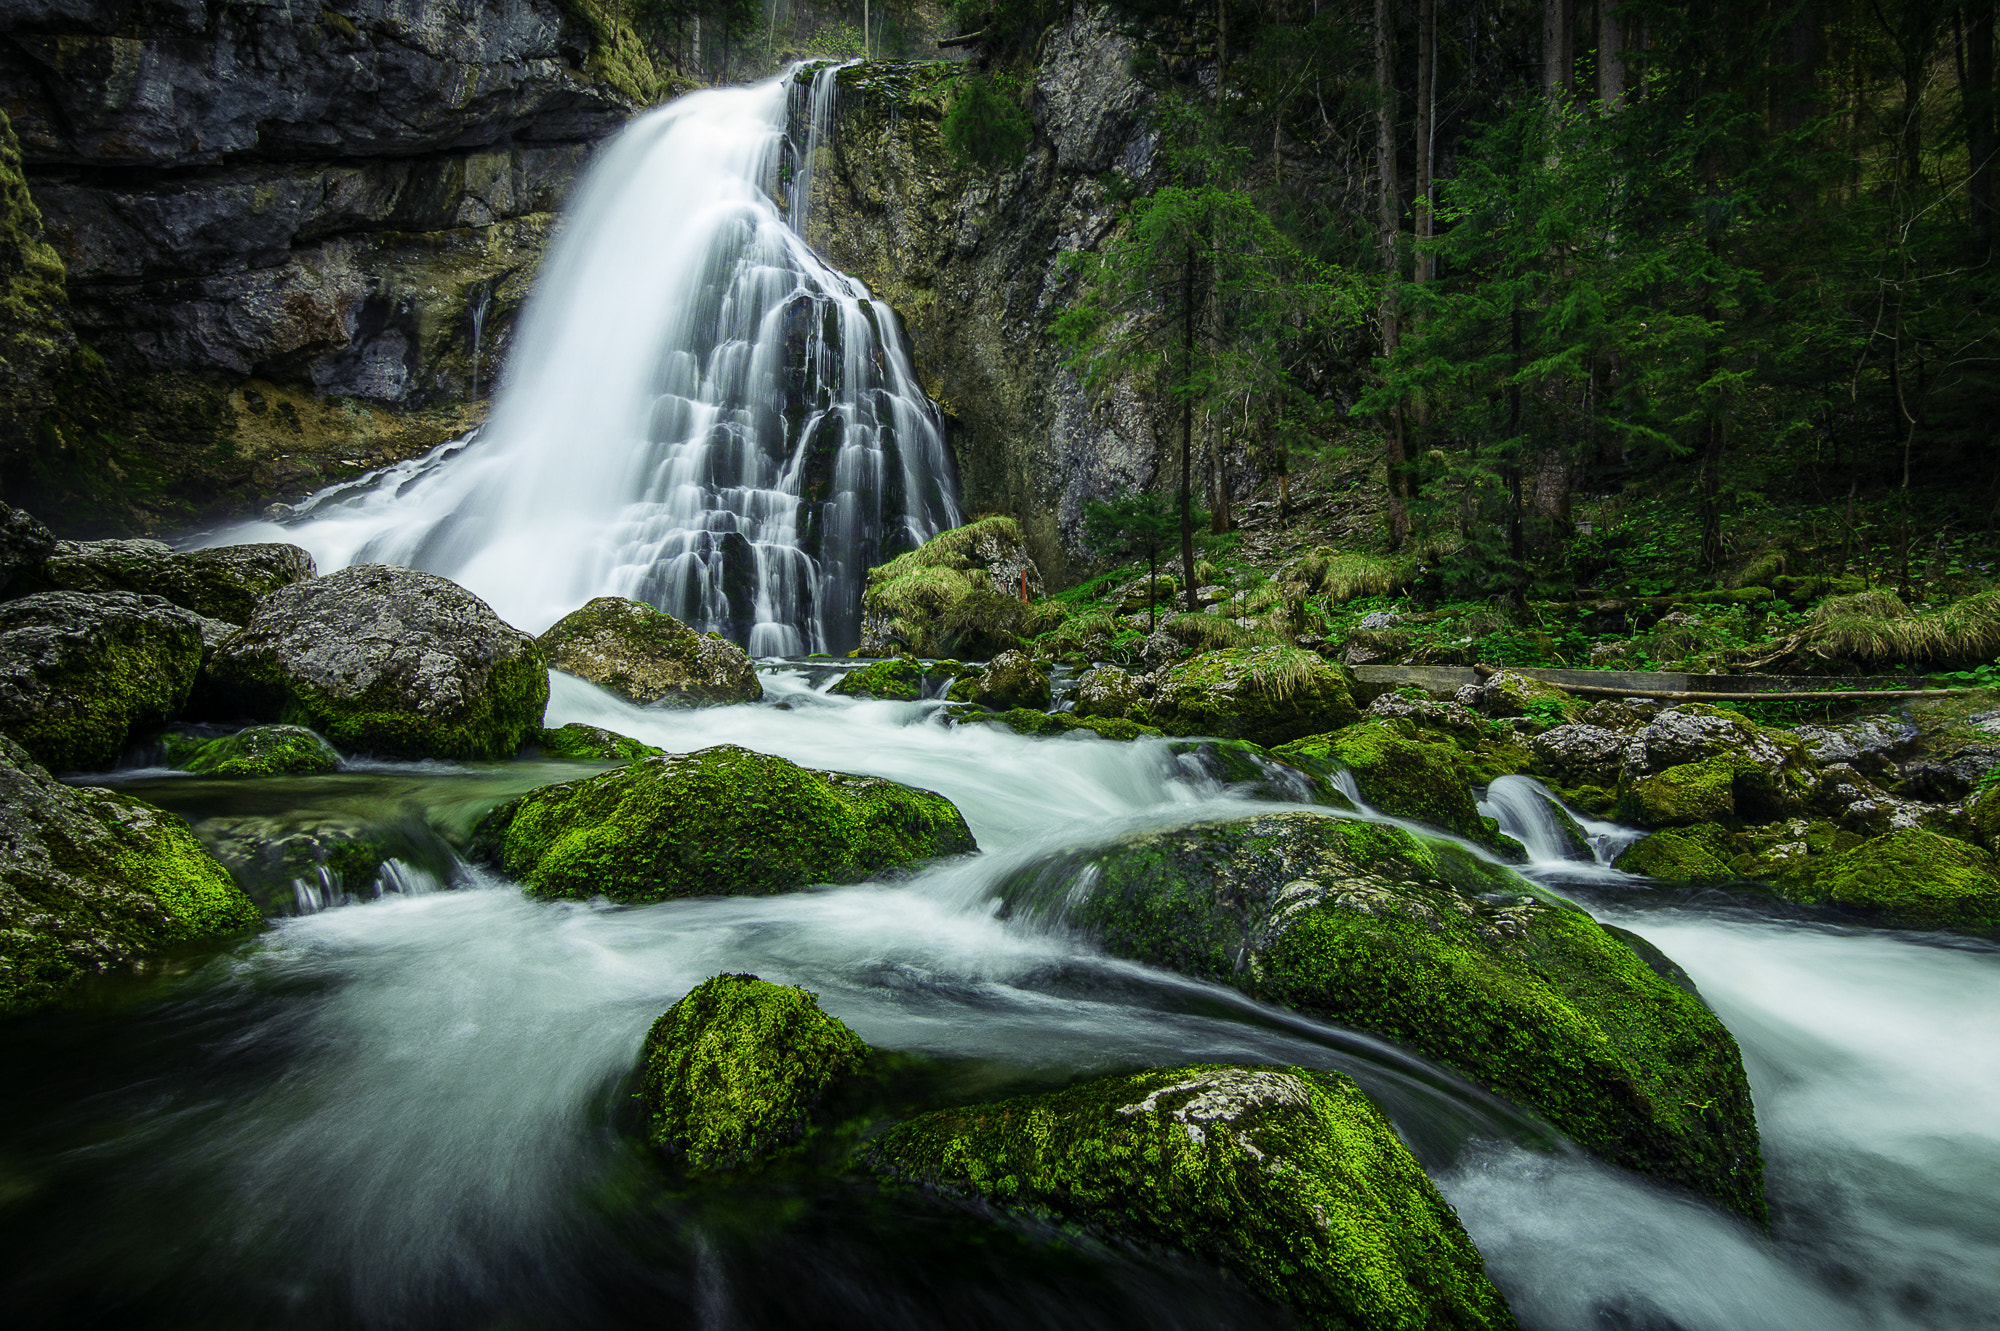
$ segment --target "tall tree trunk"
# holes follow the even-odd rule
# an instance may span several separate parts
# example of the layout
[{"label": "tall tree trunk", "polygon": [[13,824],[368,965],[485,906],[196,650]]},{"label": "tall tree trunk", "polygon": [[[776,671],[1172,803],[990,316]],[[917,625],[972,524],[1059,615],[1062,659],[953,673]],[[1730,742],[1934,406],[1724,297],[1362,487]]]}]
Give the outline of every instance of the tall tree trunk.
[{"label": "tall tree trunk", "polygon": [[1968,189],[1975,225],[1983,243],[1990,247],[1994,238],[1994,214],[1993,161],[2000,139],[1996,139],[1994,81],[1994,0],[1971,0],[1968,29],[1966,108],[1968,121],[1971,175]]},{"label": "tall tree trunk", "polygon": [[[1384,360],[1395,355],[1400,339],[1397,287],[1399,281],[1400,195],[1395,133],[1397,98],[1394,74],[1392,17],[1389,0],[1375,0],[1375,46],[1378,101],[1378,236],[1385,281],[1377,315]],[[1392,408],[1385,419],[1387,491],[1391,546],[1400,547],[1409,533],[1409,518],[1402,491],[1406,462],[1401,426],[1401,410]]]},{"label": "tall tree trunk", "polygon": [[1184,579],[1185,607],[1190,614],[1200,609],[1197,601],[1191,496],[1192,486],[1192,435],[1193,421],[1192,362],[1194,345],[1195,251],[1191,243],[1185,251],[1182,299],[1183,314],[1182,379],[1183,392],[1182,413],[1180,512],[1181,549]]},{"label": "tall tree trunk", "polygon": [[1552,101],[1568,89],[1572,78],[1571,0],[1543,0],[1543,82],[1545,91]]},{"label": "tall tree trunk", "polygon": [[1433,257],[1426,252],[1424,243],[1433,235],[1431,205],[1433,167],[1435,44],[1435,0],[1419,0],[1418,33],[1415,228],[1418,244],[1414,277],[1418,284],[1428,283],[1433,273]]},{"label": "tall tree trunk", "polygon": [[1509,515],[1510,553],[1517,562],[1525,559],[1521,465],[1523,446],[1520,437],[1522,409],[1522,393],[1518,378],[1524,360],[1524,343],[1520,300],[1518,294],[1514,299],[1510,315],[1510,342],[1514,373],[1508,389],[1508,448],[1502,470],[1510,498]]},{"label": "tall tree trunk", "polygon": [[1596,71],[1600,108],[1605,112],[1614,112],[1622,106],[1625,96],[1626,68],[1623,53],[1625,46],[1622,21],[1619,14],[1622,0],[1598,0],[1598,25]]}]

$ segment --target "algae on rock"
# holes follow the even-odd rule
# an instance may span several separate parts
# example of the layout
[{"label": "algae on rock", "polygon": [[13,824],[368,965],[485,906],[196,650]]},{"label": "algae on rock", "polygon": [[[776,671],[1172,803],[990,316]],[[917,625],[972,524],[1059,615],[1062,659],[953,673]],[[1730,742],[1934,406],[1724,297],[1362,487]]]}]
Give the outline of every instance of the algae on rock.
[{"label": "algae on rock", "polygon": [[901,1124],[869,1146],[866,1160],[886,1178],[1045,1215],[1191,1254],[1227,1269],[1264,1297],[1317,1326],[1507,1328],[1516,1324],[1459,1221],[1382,1115],[1351,1081],[1339,1074],[1286,1067],[1198,1065],[1143,1071],[1046,1094],[930,1113]]},{"label": "algae on rock", "polygon": [[649,604],[621,597],[605,596],[596,598],[556,622],[536,640],[549,668],[575,675],[638,705],[661,703],[690,707],[756,702],[764,695],[753,665],[743,649],[715,634],[702,634]]},{"label": "algae on rock", "polygon": [[809,769],[732,745],[720,745],[688,754],[661,754],[588,779],[544,787],[499,808],[482,821],[475,843],[489,848],[501,868],[546,896],[641,902],[704,895],[767,895],[821,882],[851,881],[921,860],[977,849],[958,810],[944,797],[885,779]]},{"label": "algae on rock", "polygon": [[179,817],[111,790],[69,787],[55,780],[12,740],[0,735],[0,1013],[46,1005],[86,978],[111,974],[181,946],[240,933],[259,925],[260,913]]},{"label": "algae on rock", "polygon": [[806,1135],[814,1112],[837,1083],[863,1069],[869,1049],[846,1025],[820,1010],[815,996],[801,988],[777,985],[746,974],[724,974],[699,984],[657,1020],[647,1035],[642,1056],[642,1095],[649,1115],[648,1140],[679,1159],[691,1174],[760,1164]]},{"label": "algae on rock", "polygon": [[1735,1040],[1698,999],[1666,980],[1590,917],[1451,843],[1421,839],[1393,826],[1301,811],[1126,836],[1094,850],[1065,853],[1017,874],[1000,889],[1010,912],[1039,912],[1087,932],[1114,955],[1161,965],[1399,1041],[1544,1114],[1585,1148],[1618,1165],[1702,1193],[1761,1224],[1766,1213],[1754,1111]]}]

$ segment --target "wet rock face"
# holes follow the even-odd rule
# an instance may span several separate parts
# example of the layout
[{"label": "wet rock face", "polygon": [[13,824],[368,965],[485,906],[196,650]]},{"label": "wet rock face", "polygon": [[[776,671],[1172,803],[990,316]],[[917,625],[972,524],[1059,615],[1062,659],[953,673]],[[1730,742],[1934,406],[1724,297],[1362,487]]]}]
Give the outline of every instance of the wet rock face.
[{"label": "wet rock face", "polygon": [[208,669],[204,689],[214,707],[246,718],[308,725],[344,751],[414,758],[507,758],[539,734],[548,692],[547,670],[532,638],[500,620],[480,598],[441,577],[382,565],[359,565],[287,587],[263,599],[243,630],[218,649]]},{"label": "wet rock face", "polygon": [[123,593],[44,592],[0,604],[0,728],[42,765],[59,772],[113,767],[131,737],[174,718],[189,698],[201,666],[203,647],[198,617],[158,597]]},{"label": "wet rock face", "polygon": [[994,1205],[1027,1209],[1131,1240],[1166,1246],[1221,1265],[1270,1301],[1297,1311],[1302,1325],[1511,1329],[1515,1323],[1460,1223],[1380,1113],[1351,1081],[1336,1073],[1281,1067],[1201,1065],[1150,1070],[1051,1093],[926,1114],[896,1127],[868,1148],[866,1160],[882,1176]]},{"label": "wet rock face", "polygon": [[10,593],[15,579],[21,574],[38,567],[55,547],[55,538],[41,522],[22,510],[0,503],[0,596]]},{"label": "wet rock face", "polygon": [[1588,1149],[1613,1162],[1702,1193],[1757,1221],[1764,1216],[1761,1162],[1749,1089],[1734,1040],[1712,1012],[1587,916],[1449,843],[1424,840],[1391,826],[1307,813],[1282,813],[1124,837],[1101,848],[1056,857],[1014,875],[1000,890],[1008,911],[1052,917],[1091,935],[1109,952],[1235,986],[1258,998],[1348,1023],[1408,1045],[1541,1112]]},{"label": "wet rock face", "polygon": [[692,707],[754,702],[763,698],[763,688],[744,649],[714,634],[702,634],[650,605],[620,597],[599,597],[558,621],[537,640],[549,667],[583,678],[634,703]]},{"label": "wet rock face", "polygon": [[0,1012],[23,1011],[57,999],[79,980],[120,970],[161,950],[204,938],[222,937],[255,927],[260,914],[220,865],[203,850],[181,818],[107,790],[68,787],[56,781],[12,740],[0,735]]}]

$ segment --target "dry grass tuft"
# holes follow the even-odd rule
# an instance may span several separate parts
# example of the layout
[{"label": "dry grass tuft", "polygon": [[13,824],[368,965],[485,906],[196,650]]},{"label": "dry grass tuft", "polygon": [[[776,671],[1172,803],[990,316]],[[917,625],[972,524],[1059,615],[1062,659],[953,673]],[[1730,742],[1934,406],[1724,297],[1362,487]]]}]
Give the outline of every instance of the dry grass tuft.
[{"label": "dry grass tuft", "polygon": [[1244,632],[1230,619],[1224,615],[1200,612],[1180,614],[1161,623],[1162,630],[1182,645],[1198,651],[1216,650],[1243,645]]},{"label": "dry grass tuft", "polygon": [[1818,610],[1807,633],[1807,644],[1821,656],[1869,661],[1932,664],[1989,660],[2000,654],[2000,587],[1973,595],[1935,611],[1917,615],[1891,593],[1873,591],[1829,599]]}]

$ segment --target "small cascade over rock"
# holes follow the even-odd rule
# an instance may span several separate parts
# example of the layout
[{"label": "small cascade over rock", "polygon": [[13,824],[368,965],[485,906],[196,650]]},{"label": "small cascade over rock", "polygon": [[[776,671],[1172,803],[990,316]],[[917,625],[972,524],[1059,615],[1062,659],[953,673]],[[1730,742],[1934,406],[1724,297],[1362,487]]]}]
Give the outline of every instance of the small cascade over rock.
[{"label": "small cascade over rock", "polygon": [[[324,570],[364,562],[400,564],[447,576],[483,596],[511,623],[537,632],[596,595],[642,599],[702,631],[717,631],[762,656],[845,650],[857,643],[860,591],[867,569],[961,521],[940,412],[918,387],[895,313],[857,281],[826,265],[799,237],[810,202],[812,164],[833,109],[836,69],[826,68],[804,86],[791,74],[754,87],[697,92],[640,117],[602,153],[572,199],[565,228],[530,299],[490,423],[471,444],[312,497],[288,522],[285,537],[311,550]],[[241,528],[217,539],[250,539]]]}]

